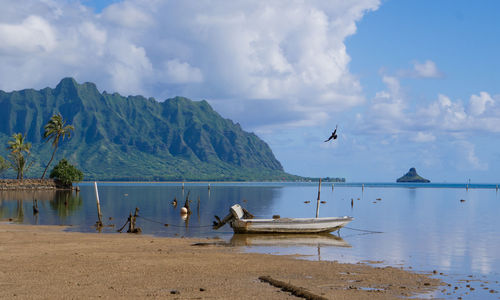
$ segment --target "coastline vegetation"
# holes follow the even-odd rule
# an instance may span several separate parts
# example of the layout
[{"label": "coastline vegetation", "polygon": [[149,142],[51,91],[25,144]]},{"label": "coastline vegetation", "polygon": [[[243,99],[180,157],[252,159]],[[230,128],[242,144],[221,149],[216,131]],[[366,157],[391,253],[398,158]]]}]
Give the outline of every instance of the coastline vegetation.
[{"label": "coastline vegetation", "polygon": [[[42,175],[41,179],[43,179],[53,159],[59,144],[59,140],[62,138],[63,141],[66,136],[69,138],[71,137],[71,133],[74,129],[74,126],[70,125],[66,125],[66,121],[64,121],[60,113],[56,113],[58,114],[53,115],[49,121],[44,127],[44,132],[43,136],[46,141],[53,140],[52,145],[54,148],[52,155]],[[67,165],[67,160],[64,160],[66,163]]]},{"label": "coastline vegetation", "polygon": [[12,139],[8,141],[8,145],[7,149],[10,150],[9,158],[10,166],[17,174],[17,179],[22,181],[24,177],[24,173],[28,171],[34,161],[29,162],[31,151],[31,143],[27,142],[24,135],[20,133],[16,133],[12,135]]},{"label": "coastline vegetation", "polygon": [[[32,144],[26,140],[26,135],[21,133],[14,133],[8,141],[8,148],[9,152],[7,161],[0,155],[0,175],[11,168],[16,174],[16,179],[22,182],[26,173],[35,162],[31,157]],[[66,125],[66,122],[60,113],[55,113],[44,127],[44,131],[43,138],[47,141],[52,140],[53,151],[50,159],[46,166],[41,178],[43,180],[47,170],[53,160],[60,141],[71,137],[71,133],[75,127],[71,125]],[[50,174],[50,178],[54,179],[67,187],[71,187],[72,183],[83,180],[83,173],[65,159],[62,159],[54,168]]]}]

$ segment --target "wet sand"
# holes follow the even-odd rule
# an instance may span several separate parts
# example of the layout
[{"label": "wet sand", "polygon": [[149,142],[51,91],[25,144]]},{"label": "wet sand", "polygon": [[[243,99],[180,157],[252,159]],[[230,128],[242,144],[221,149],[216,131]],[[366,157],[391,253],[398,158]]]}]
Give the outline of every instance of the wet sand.
[{"label": "wet sand", "polygon": [[391,267],[378,268],[363,264],[344,264],[333,262],[300,260],[295,256],[277,256],[262,254],[241,253],[240,248],[224,246],[218,240],[208,239],[161,238],[142,235],[120,234],[96,234],[64,232],[64,227],[0,224],[0,298],[48,298],[52,299],[83,298],[107,298],[111,299],[132,298],[212,299],[299,299],[291,294],[262,281],[258,277],[265,276],[304,289],[313,294],[329,299],[382,299],[408,297],[436,291],[443,282],[424,274],[419,274]]}]

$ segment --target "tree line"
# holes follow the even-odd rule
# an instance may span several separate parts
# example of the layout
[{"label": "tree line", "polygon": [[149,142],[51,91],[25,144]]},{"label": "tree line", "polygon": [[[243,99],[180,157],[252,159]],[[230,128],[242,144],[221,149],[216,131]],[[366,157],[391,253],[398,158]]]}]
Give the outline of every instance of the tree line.
[{"label": "tree line", "polygon": [[[25,174],[33,164],[33,160],[30,161],[32,144],[26,140],[25,134],[19,133],[14,133],[8,143],[8,148],[9,152],[7,160],[0,156],[0,174],[10,169],[17,173],[17,180],[23,180]],[[67,125],[65,121],[60,113],[55,113],[50,119],[44,127],[43,139],[47,142],[52,141],[52,146],[54,149],[41,177],[43,180],[52,162],[60,142],[67,138],[69,139],[74,129],[74,125]],[[69,185],[73,182],[83,180],[83,173],[65,159],[61,159],[48,176],[60,181],[65,185]]]}]

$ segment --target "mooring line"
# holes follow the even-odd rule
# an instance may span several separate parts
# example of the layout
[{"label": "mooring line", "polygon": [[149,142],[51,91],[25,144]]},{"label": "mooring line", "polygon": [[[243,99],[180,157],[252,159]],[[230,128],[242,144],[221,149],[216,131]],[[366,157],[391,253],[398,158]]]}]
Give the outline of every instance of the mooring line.
[{"label": "mooring line", "polygon": [[[168,227],[172,226],[173,227],[185,227],[185,225],[175,225],[162,222],[154,220],[138,215],[137,217],[139,217],[147,221],[163,225],[163,226]],[[214,225],[203,225],[195,226],[189,225],[190,228],[202,228],[211,227]]]},{"label": "mooring line", "polygon": [[352,230],[357,231],[369,233],[383,233],[385,232],[378,231],[374,231],[368,230],[358,229],[349,227],[345,227],[345,225],[343,228]]}]

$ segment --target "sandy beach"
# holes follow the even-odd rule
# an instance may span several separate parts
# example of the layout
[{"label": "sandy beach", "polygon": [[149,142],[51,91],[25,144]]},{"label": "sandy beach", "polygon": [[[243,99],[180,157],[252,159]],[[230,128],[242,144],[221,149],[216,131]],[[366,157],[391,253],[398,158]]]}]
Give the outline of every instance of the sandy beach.
[{"label": "sandy beach", "polygon": [[260,280],[260,276],[267,276],[305,290],[315,295],[329,299],[379,299],[396,298],[427,293],[436,289],[442,283],[424,274],[418,274],[391,267],[378,268],[362,264],[346,264],[301,260],[294,256],[282,256],[242,253],[240,248],[224,246],[220,241],[212,239],[159,238],[143,235],[119,234],[95,234],[64,232],[64,227],[0,224],[0,263],[2,267],[0,273],[0,298],[59,298],[153,298],[200,299],[298,299],[291,294]]}]

